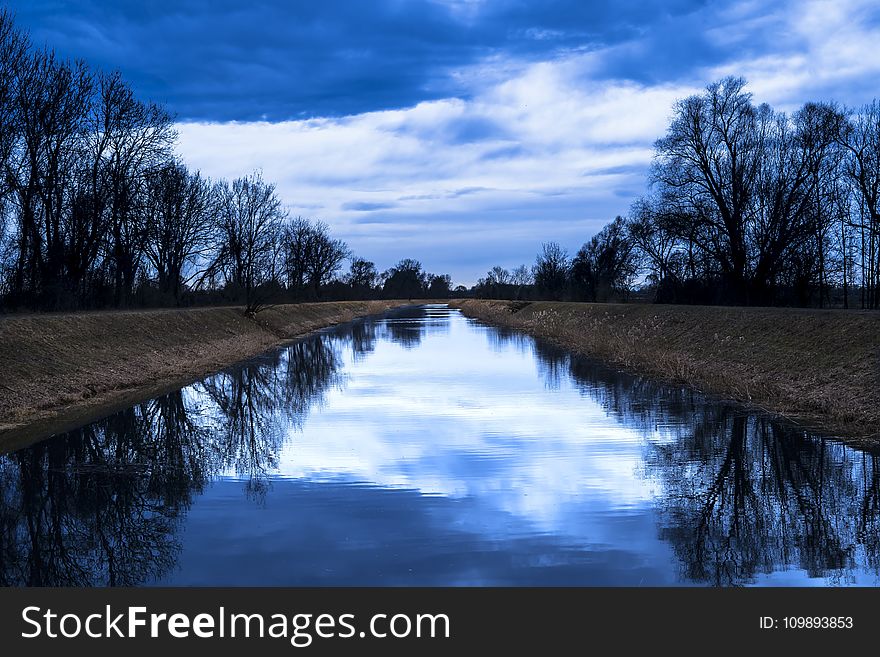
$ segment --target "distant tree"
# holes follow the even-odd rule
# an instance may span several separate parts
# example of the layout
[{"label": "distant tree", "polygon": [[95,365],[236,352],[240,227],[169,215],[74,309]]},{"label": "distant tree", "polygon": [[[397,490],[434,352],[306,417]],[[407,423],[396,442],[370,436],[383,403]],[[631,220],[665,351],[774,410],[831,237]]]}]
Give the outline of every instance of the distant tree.
[{"label": "distant tree", "polygon": [[558,300],[563,297],[568,282],[570,267],[570,262],[566,251],[556,242],[542,243],[542,251],[537,257],[532,271],[535,285],[538,289],[539,293],[551,299]]},{"label": "distant tree", "polygon": [[282,236],[282,258],[288,290],[292,291],[296,297],[300,297],[304,295],[308,281],[308,265],[311,255],[311,246],[313,231],[312,224],[308,219],[299,216],[284,224]]},{"label": "distant tree", "polygon": [[509,298],[513,297],[512,277],[511,273],[506,269],[501,266],[495,266],[488,271],[485,277],[480,279],[475,287],[476,292],[479,297],[501,299]]},{"label": "distant tree", "polygon": [[527,265],[523,264],[516,267],[511,273],[511,283],[518,286],[524,286],[532,284],[532,273],[530,269]]},{"label": "distant tree", "polygon": [[329,282],[340,269],[343,262],[350,254],[348,247],[343,241],[331,237],[328,224],[316,220],[312,225],[306,264],[305,268],[309,283],[315,298],[320,298],[320,287]]},{"label": "distant tree", "polygon": [[427,281],[420,262],[416,260],[407,258],[402,260],[384,273],[383,295],[387,298],[396,299],[403,299],[418,298],[425,295]]},{"label": "distant tree", "polygon": [[146,244],[146,218],[142,210],[147,178],[150,172],[170,159],[176,135],[170,115],[161,106],[136,100],[131,88],[118,73],[98,77],[98,98],[100,123],[98,129],[108,217],[107,253],[113,281],[114,301],[117,306],[128,305],[141,266]]},{"label": "distant tree", "polygon": [[520,299],[522,298],[525,288],[532,284],[533,277],[530,269],[527,265],[523,264],[516,267],[511,273],[511,282],[515,287],[515,298]]},{"label": "distant tree", "polygon": [[880,102],[876,100],[856,111],[851,112],[842,132],[841,141],[846,153],[842,168],[855,198],[855,215],[852,219],[851,224],[858,232],[861,244],[862,296],[862,307],[880,308]]},{"label": "distant tree", "polygon": [[273,256],[275,252],[274,245],[279,238],[285,213],[275,192],[275,185],[264,182],[260,173],[256,172],[248,176],[236,179],[231,185],[224,183],[219,187],[220,207],[218,217],[218,227],[219,247],[212,268],[220,272],[228,289],[245,301],[247,314],[252,315],[259,311],[267,301],[265,290],[260,288],[270,281],[274,267]]},{"label": "distant tree", "polygon": [[345,276],[344,280],[350,287],[355,296],[360,298],[364,298],[372,294],[378,282],[379,276],[376,267],[374,263],[362,258],[356,257],[351,260],[349,273]]},{"label": "distant tree", "polygon": [[428,275],[428,279],[429,283],[427,291],[427,297],[434,299],[445,299],[450,297],[452,285],[451,277],[447,274],[441,275]]},{"label": "distant tree", "polygon": [[623,218],[619,216],[606,226],[579,250],[571,265],[571,278],[573,291],[578,298],[589,301],[607,301],[614,297],[618,298],[625,297],[637,272],[636,250],[627,233],[626,226]]},{"label": "distant tree", "polygon": [[511,273],[506,269],[500,266],[495,266],[487,273],[487,280],[490,284],[500,286],[509,285],[512,281]]},{"label": "distant tree", "polygon": [[214,187],[197,173],[190,173],[185,166],[177,162],[170,162],[151,173],[148,178],[145,208],[147,217],[146,226],[146,255],[155,272],[160,292],[179,303],[182,289],[197,272],[188,270],[195,269],[196,261],[207,255],[209,247],[215,236],[213,219],[218,207],[218,198]]},{"label": "distant tree", "polygon": [[341,268],[343,262],[349,255],[348,247],[343,241],[332,238],[328,225],[324,222],[311,220],[301,217],[297,217],[284,226],[281,249],[288,288],[297,296],[308,295],[316,299],[320,297],[321,286],[329,283]]}]

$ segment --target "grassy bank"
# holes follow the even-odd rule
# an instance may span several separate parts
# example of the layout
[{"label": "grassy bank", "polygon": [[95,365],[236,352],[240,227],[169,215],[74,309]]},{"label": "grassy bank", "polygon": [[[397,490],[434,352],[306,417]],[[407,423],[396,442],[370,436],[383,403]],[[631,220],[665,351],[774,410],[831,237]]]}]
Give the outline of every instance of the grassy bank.
[{"label": "grassy bank", "polygon": [[264,351],[281,342],[330,325],[381,312],[400,303],[395,302],[362,301],[283,305],[263,310],[254,321],[245,317],[241,308],[206,308],[9,316],[0,318],[0,447],[11,439],[21,442],[74,425],[95,414],[190,381]]},{"label": "grassy bank", "polygon": [[789,417],[801,423],[858,438],[880,440],[880,312],[802,310],[798,309],[639,305],[467,300],[452,302],[467,315],[547,339],[563,347],[594,357],[622,368],[746,402]]}]

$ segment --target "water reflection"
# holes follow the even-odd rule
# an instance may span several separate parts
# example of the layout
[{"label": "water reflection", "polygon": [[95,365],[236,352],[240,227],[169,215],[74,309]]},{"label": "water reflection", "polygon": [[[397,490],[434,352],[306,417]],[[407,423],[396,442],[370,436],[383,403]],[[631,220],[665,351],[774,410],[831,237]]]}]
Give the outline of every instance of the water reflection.
[{"label": "water reflection", "polygon": [[[94,423],[0,458],[0,582],[5,586],[132,586],[163,578],[175,567],[180,547],[176,534],[194,496],[203,493],[208,482],[230,470],[243,480],[249,497],[262,498],[268,487],[268,473],[276,466],[287,427],[300,427],[309,410],[329,387],[338,383],[339,347],[331,332],[289,346],[240,367],[225,371],[187,388],[138,405]],[[374,327],[352,326],[350,343],[355,350],[370,349]]]},{"label": "water reflection", "polygon": [[661,536],[671,544],[680,563],[682,579],[719,586],[753,583],[789,567],[802,571],[808,578],[827,578],[829,584],[866,583],[858,577],[864,572],[876,575],[880,570],[878,547],[880,539],[880,461],[876,455],[853,450],[839,442],[806,433],[764,416],[749,414],[735,406],[719,402],[710,403],[694,392],[620,374],[611,380],[595,361],[569,356],[551,346],[537,344],[548,380],[558,381],[561,369],[583,386],[583,392],[599,402],[623,422],[650,437],[645,455],[644,476],[660,481],[663,493],[656,499]]},{"label": "water reflection", "polygon": [[[806,441],[766,420],[730,415],[718,418],[717,426],[701,425],[690,440],[674,447],[658,448],[653,457],[668,487],[664,507],[663,535],[670,540],[683,564],[683,574],[690,579],[721,585],[746,582],[759,573],[772,573],[781,563],[796,566],[814,578],[829,574],[839,583],[855,581],[850,572],[859,566],[858,546],[865,537],[864,547],[869,551],[867,564],[875,571],[876,517],[869,500],[876,497],[876,478],[863,482],[854,476],[854,467],[875,467],[873,458],[855,463],[839,445],[830,445],[823,440]],[[680,459],[695,452],[706,456],[681,467]]]},{"label": "water reflection", "polygon": [[433,585],[868,584],[877,583],[880,500],[877,457],[682,389],[619,373],[520,334],[479,325],[444,307],[428,306],[325,331],[205,380],[68,433],[0,457],[0,584],[69,586],[165,584]]},{"label": "water reflection", "polygon": [[45,441],[0,460],[0,581],[4,585],[58,586],[109,585],[136,585],[165,575],[175,563],[179,547],[174,538],[179,519],[206,483],[207,471],[202,458],[203,437],[188,423],[180,391],[164,398],[125,411],[54,440]]}]

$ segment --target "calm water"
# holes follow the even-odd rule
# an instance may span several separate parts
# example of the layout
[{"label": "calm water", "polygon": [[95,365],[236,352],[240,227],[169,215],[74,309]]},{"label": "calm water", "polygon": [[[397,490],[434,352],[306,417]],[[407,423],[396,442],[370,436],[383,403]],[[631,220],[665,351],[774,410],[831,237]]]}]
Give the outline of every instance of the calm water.
[{"label": "calm water", "polygon": [[874,585],[880,583],[880,458],[680,389],[617,373],[524,336],[481,325],[444,306],[429,306],[331,329],[173,393],[0,458],[0,584],[11,585]]}]

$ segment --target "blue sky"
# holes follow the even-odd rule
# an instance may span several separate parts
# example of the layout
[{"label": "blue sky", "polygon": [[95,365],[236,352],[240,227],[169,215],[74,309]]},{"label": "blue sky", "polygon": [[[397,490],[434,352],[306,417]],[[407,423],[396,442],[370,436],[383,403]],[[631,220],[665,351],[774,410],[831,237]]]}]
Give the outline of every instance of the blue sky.
[{"label": "blue sky", "polygon": [[274,182],[291,213],[323,219],[361,255],[386,268],[402,257],[418,257],[430,271],[451,273],[456,282],[472,283],[493,265],[531,263],[542,241],[556,239],[572,252],[616,214],[624,214],[643,188],[653,140],[664,132],[674,101],[729,73],[746,76],[756,99],[790,111],[809,99],[832,99],[855,106],[879,95],[880,59],[873,54],[880,39],[880,4],[872,0],[597,2],[586,0],[346,0],[296,1],[164,0],[145,2],[14,0],[7,3],[37,44],[50,44],[65,56],[80,57],[100,68],[121,70],[141,97],[163,102],[178,118],[182,158],[209,176],[231,178],[258,168]]}]

